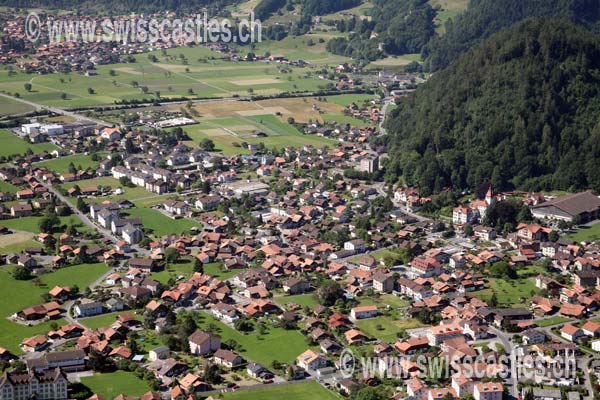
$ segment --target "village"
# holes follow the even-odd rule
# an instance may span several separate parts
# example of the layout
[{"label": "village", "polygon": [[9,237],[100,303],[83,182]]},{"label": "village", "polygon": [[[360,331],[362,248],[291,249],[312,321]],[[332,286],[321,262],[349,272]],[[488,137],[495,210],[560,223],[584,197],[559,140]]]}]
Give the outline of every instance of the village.
[{"label": "village", "polygon": [[[17,41],[2,44],[0,58],[7,80],[0,97],[26,108],[0,120],[0,155],[0,399],[160,400],[306,398],[339,399],[378,389],[389,399],[560,400],[594,399],[600,397],[600,197],[591,191],[549,192],[501,191],[485,179],[471,192],[423,187],[388,178],[390,143],[383,123],[406,95],[428,80],[424,73],[375,71],[341,57],[292,48],[292,55],[215,43],[194,47],[174,42],[114,46],[110,43],[32,45],[25,40],[25,16],[2,9],[3,32]],[[445,373],[431,368],[437,362]]]},{"label": "village", "polygon": [[[588,192],[553,197],[538,193],[495,193],[490,184],[483,197],[457,205],[449,215],[432,218],[422,212],[436,197],[422,197],[418,188],[388,186],[376,178],[380,163],[385,163],[385,149],[371,146],[378,131],[371,129],[328,130],[340,142],[336,148],[286,147],[279,152],[251,146],[249,155],[225,156],[180,144],[181,132],[163,136],[130,128],[29,123],[12,132],[31,142],[51,140],[60,149],[13,159],[0,168],[0,177],[15,193],[2,193],[3,236],[19,235],[25,220],[37,220],[32,245],[1,257],[14,270],[2,279],[38,279],[82,266],[102,266],[87,288],[61,283],[47,289],[40,301],[7,315],[11,325],[52,328],[32,336],[16,338],[18,347],[1,347],[2,363],[23,368],[3,373],[0,385],[6,399],[43,384],[50,398],[66,398],[71,383],[93,380],[94,376],[135,373],[151,389],[140,398],[188,399],[229,391],[312,382],[346,396],[385,377],[342,376],[339,355],[344,348],[380,359],[382,375],[388,356],[407,356],[394,373],[401,383],[393,398],[437,399],[471,395],[477,400],[493,400],[532,391],[535,399],[560,398],[567,387],[569,399],[587,398],[597,377],[592,363],[600,349],[600,317],[597,306],[599,246],[594,242],[568,240],[565,231],[598,218],[600,199]],[[527,383],[514,376],[498,378],[507,365],[480,363],[485,373],[477,379],[464,374],[459,362],[478,355],[488,359],[514,352],[539,356],[553,366],[555,355],[577,355],[577,374],[537,375]],[[527,208],[527,221],[494,228],[487,219],[489,207],[514,201]],[[425,376],[411,357],[420,355],[458,359],[458,367],[446,380]],[[62,174],[45,167],[43,162],[90,152],[102,154],[95,169],[71,166]],[[70,215],[68,226],[60,225]]]}]

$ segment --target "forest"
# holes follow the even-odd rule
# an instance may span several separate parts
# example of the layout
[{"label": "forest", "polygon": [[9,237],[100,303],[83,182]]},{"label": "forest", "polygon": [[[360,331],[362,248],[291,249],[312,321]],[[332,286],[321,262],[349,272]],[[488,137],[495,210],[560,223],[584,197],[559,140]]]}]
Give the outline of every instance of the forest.
[{"label": "forest", "polygon": [[594,0],[471,0],[468,9],[453,19],[446,22],[444,35],[432,37],[431,41],[424,47],[422,54],[426,62],[426,67],[431,71],[439,70],[448,66],[462,54],[487,37],[524,19],[535,17],[556,17],[580,25],[597,33],[600,33],[600,1]]},{"label": "forest", "polygon": [[496,189],[553,190],[600,189],[600,87],[600,42],[585,29],[560,20],[543,18],[524,21],[494,35],[463,55],[450,67],[435,74],[411,96],[401,102],[388,119],[390,161],[386,173],[386,180],[394,181],[400,178],[407,184],[420,187],[424,192],[439,192],[448,187],[454,190],[471,190],[479,183],[490,179]]}]

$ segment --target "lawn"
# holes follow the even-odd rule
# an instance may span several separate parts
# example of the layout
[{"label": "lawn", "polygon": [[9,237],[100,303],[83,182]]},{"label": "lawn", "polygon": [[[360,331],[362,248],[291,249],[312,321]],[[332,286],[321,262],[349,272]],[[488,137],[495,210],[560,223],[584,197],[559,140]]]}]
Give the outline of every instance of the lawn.
[{"label": "lawn", "polygon": [[91,155],[77,154],[78,155],[67,156],[45,161],[39,163],[38,166],[45,167],[50,170],[62,174],[69,173],[69,166],[72,162],[76,169],[81,169],[86,170],[90,168],[95,169],[98,167],[101,157],[98,158],[98,161],[93,161]]},{"label": "lawn", "polygon": [[221,280],[225,280],[230,278],[243,271],[241,270],[236,270],[236,269],[228,271],[222,271],[222,262],[218,262],[208,263],[203,266],[205,274],[211,275]]},{"label": "lawn", "polygon": [[3,129],[0,129],[0,156],[7,157],[14,155],[24,155],[29,148],[35,153],[39,153],[43,151],[52,151],[58,148],[55,145],[47,142],[46,143],[32,144],[14,135],[7,130]]},{"label": "lawn", "polygon": [[311,400],[316,399],[323,400],[336,399],[340,398],[332,392],[324,388],[316,382],[309,382],[297,384],[278,386],[238,391],[233,393],[226,393],[221,396],[226,400],[279,400],[284,397],[287,400]]},{"label": "lawn", "polygon": [[480,291],[472,292],[473,295],[488,303],[495,291],[499,306],[517,306],[526,307],[528,302],[532,295],[538,293],[539,291],[532,279],[521,279],[509,280],[490,278],[486,289]]},{"label": "lawn", "polygon": [[175,220],[167,216],[156,210],[145,208],[134,208],[127,210],[126,214],[133,218],[141,218],[145,230],[152,230],[152,233],[156,236],[161,236],[173,234],[189,233],[190,228],[201,226],[200,222],[184,218]]},{"label": "lawn", "polygon": [[[44,286],[37,286],[31,281],[16,281],[11,276],[12,267],[7,267],[0,269],[0,293],[2,293],[2,306],[0,314],[0,346],[19,354],[18,346],[23,338],[45,333],[50,330],[50,322],[31,327],[15,324],[5,318],[26,307],[41,303],[41,295],[47,292],[56,285],[77,286],[82,290],[105,272],[108,268],[102,263],[96,264],[85,264],[63,268],[52,273],[41,276],[40,278]],[[58,324],[65,324],[64,320],[59,320]]]},{"label": "lawn", "polygon": [[[39,223],[42,218],[41,216],[28,216],[30,217],[25,217],[3,220],[2,225],[8,228],[23,231],[34,233],[40,233]],[[59,217],[61,226],[74,225],[80,232],[90,231],[89,227],[83,225],[83,223],[76,215],[70,215],[72,216]],[[36,247],[42,247],[40,245]]]},{"label": "lawn", "polygon": [[[133,313],[130,311],[119,312],[109,313],[97,316],[86,318],[77,320],[86,327],[95,330],[101,327],[107,327],[116,321],[117,317],[121,314],[126,313]],[[135,318],[141,321],[142,319],[141,315],[134,314]]]},{"label": "lawn", "polygon": [[298,295],[277,297],[273,300],[282,305],[289,304],[296,304],[305,307],[313,308],[319,303],[312,293]]},{"label": "lawn", "polygon": [[550,326],[564,323],[571,320],[572,319],[560,316],[554,316],[549,318],[541,320],[536,320],[536,324],[540,327],[546,327]]},{"label": "lawn", "polygon": [[241,355],[269,367],[274,360],[289,363],[308,348],[306,339],[298,330],[286,330],[269,326],[268,333],[261,336],[254,332],[247,334],[241,333],[218,320],[207,314],[201,314],[200,328],[205,327],[210,323],[214,324],[219,328],[217,333],[223,342],[232,339],[242,346]]},{"label": "lawn", "polygon": [[113,398],[120,394],[124,394],[130,396],[139,396],[151,390],[146,382],[136,377],[132,372],[116,371],[117,372],[101,374],[96,373],[91,377],[82,377],[80,382],[90,388],[92,392],[106,397],[107,398]]},{"label": "lawn", "polygon": [[387,316],[383,316],[381,317],[359,320],[356,324],[361,331],[370,338],[375,338],[387,342],[394,342],[397,338],[399,333],[408,329],[418,328],[424,326],[422,323],[415,319],[397,319]]},{"label": "lawn", "polygon": [[594,241],[600,239],[600,223],[597,223],[592,226],[588,228],[580,229],[575,233],[567,235],[567,238],[577,242],[582,242],[584,241],[589,242]]}]

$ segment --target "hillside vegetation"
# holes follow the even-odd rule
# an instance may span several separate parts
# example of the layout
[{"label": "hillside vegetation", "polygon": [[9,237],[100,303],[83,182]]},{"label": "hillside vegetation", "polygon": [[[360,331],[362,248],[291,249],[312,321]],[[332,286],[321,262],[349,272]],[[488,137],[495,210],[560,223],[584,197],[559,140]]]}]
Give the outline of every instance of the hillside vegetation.
[{"label": "hillside vegetation", "polygon": [[596,0],[471,0],[467,10],[445,24],[445,35],[433,37],[422,53],[430,70],[434,71],[447,67],[462,54],[484,39],[497,32],[527,18],[538,17],[556,17],[582,26],[600,33],[600,2]]},{"label": "hillside vegetation", "polygon": [[402,176],[407,183],[436,192],[450,186],[456,189],[472,189],[480,182],[490,179],[496,188],[549,189],[600,189],[600,42],[585,29],[558,20],[542,19],[524,21],[507,30],[493,36],[475,49],[465,54],[449,68],[436,74],[412,96],[403,101],[388,120],[387,125],[391,134],[390,145],[391,164],[387,172],[389,181]]}]

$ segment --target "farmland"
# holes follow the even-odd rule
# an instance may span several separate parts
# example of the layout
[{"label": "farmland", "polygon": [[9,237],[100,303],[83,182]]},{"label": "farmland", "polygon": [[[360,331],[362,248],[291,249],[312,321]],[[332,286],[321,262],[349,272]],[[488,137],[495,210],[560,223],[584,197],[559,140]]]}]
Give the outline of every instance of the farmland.
[{"label": "farmland", "polygon": [[62,174],[69,173],[69,165],[72,163],[75,167],[77,169],[87,170],[89,168],[95,169],[98,165],[101,159],[100,157],[95,161],[93,160],[91,155],[80,154],[76,155],[68,156],[40,162],[38,166],[47,168],[52,171]]},{"label": "farmland", "polygon": [[[19,71],[11,75],[5,70],[0,71],[0,84],[7,93],[19,93],[23,99],[46,105],[67,108],[106,105],[121,101],[128,101],[136,99],[178,98],[186,96],[190,98],[215,98],[254,94],[271,95],[285,92],[316,91],[328,83],[315,77],[316,73],[309,68],[290,67],[268,62],[255,63],[235,62],[220,59],[221,55],[202,47],[172,49],[167,52],[155,52],[149,54],[156,59],[149,60],[149,55],[137,55],[135,62],[125,64],[103,65],[97,67],[96,75],[88,76],[77,73],[69,73],[34,76]],[[327,59],[328,55],[321,48],[315,52],[288,52],[289,56],[314,54],[318,58]],[[24,89],[26,83],[32,84],[29,91]],[[293,44],[288,44],[289,48],[294,49]],[[18,103],[11,107],[21,107]]]}]

